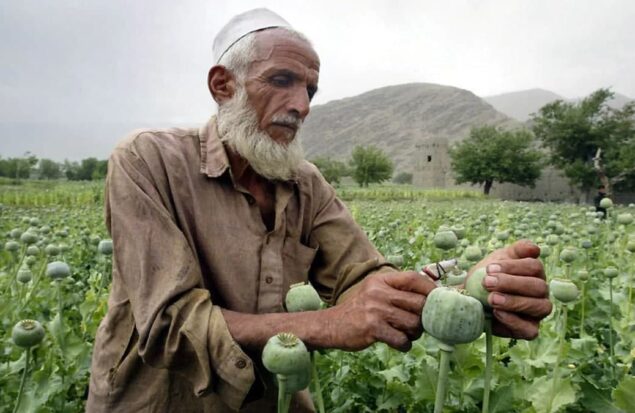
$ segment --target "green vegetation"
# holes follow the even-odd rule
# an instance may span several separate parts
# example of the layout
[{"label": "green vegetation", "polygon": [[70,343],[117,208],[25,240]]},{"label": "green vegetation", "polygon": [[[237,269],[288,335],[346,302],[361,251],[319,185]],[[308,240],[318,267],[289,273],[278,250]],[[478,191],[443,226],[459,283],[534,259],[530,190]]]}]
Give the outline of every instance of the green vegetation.
[{"label": "green vegetation", "polygon": [[[459,258],[459,268],[465,268],[486,253],[521,238],[531,238],[542,246],[542,258],[557,304],[552,315],[542,322],[539,339],[528,341],[496,338],[487,358],[485,334],[469,344],[457,344],[449,359],[444,412],[480,412],[485,403],[486,383],[490,383],[489,412],[585,412],[612,413],[632,411],[635,388],[635,318],[633,288],[635,284],[635,208],[614,205],[607,220],[598,219],[593,208],[567,204],[503,202],[492,200],[475,191],[425,191],[398,184],[365,188],[343,187],[338,189],[352,213],[382,254],[405,269],[419,269],[439,256]],[[93,336],[105,312],[110,281],[112,248],[103,224],[103,183],[27,181],[22,185],[0,185],[0,297],[0,411],[35,412],[84,412]],[[379,343],[357,353],[334,351],[315,352],[313,361],[322,386],[326,412],[432,412],[437,394],[440,347],[436,339],[425,333],[406,354]],[[305,387],[311,366],[303,355],[303,374],[288,374],[284,388]],[[442,243],[451,249],[437,249],[434,235],[451,230],[457,235],[457,243]],[[17,324],[24,319],[38,321],[44,329],[43,338],[36,323]],[[490,380],[486,379],[486,358],[491,360]]]},{"label": "green vegetation", "polygon": [[562,169],[572,184],[586,191],[596,187],[598,183],[604,184],[609,194],[612,185],[621,190],[635,189],[635,102],[627,103],[620,111],[607,105],[614,94],[607,89],[599,89],[578,103],[565,102],[560,100],[546,105],[533,117],[533,132],[550,151],[550,162],[556,167]]},{"label": "green vegetation", "polygon": [[45,158],[39,159],[28,152],[22,157],[10,158],[4,159],[0,156],[0,177],[13,178],[17,184],[23,179],[55,180],[64,177],[69,180],[76,181],[82,181],[99,180],[105,178],[107,171],[107,160],[99,160],[95,158],[88,158],[84,159],[80,162],[74,162],[66,161],[60,163]]},{"label": "green vegetation", "polygon": [[393,163],[382,150],[372,145],[365,147],[358,145],[353,150],[350,163],[352,171],[352,176],[355,182],[361,187],[367,187],[371,183],[380,183],[391,178],[394,168]]},{"label": "green vegetation", "polygon": [[483,184],[484,194],[488,195],[494,182],[534,186],[535,181],[540,177],[542,167],[540,163],[541,153],[532,147],[532,135],[528,130],[505,131],[492,126],[484,126],[471,129],[470,136],[450,149],[451,162],[456,178],[457,183]]},{"label": "green vegetation", "polygon": [[327,181],[328,182],[333,185],[339,185],[342,177],[349,176],[350,172],[344,162],[339,161],[326,157],[318,157],[312,161],[322,174]]}]

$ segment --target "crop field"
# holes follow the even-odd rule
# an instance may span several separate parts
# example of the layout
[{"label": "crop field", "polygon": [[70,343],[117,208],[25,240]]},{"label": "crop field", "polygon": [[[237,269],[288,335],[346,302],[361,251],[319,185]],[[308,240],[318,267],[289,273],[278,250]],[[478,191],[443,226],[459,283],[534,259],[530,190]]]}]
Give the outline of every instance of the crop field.
[{"label": "crop field", "polygon": [[[491,381],[485,379],[485,335],[468,344],[458,344],[451,355],[444,412],[481,412],[486,381],[490,385],[489,412],[635,412],[635,222],[635,206],[610,207],[608,219],[598,219],[592,207],[566,204],[504,202],[484,199],[472,192],[422,191],[400,187],[358,191],[348,188],[341,192],[350,210],[380,251],[402,269],[419,269],[426,264],[453,257],[459,258],[459,268],[469,268],[466,250],[483,254],[524,237],[539,243],[548,278],[567,286],[567,304],[553,297],[554,312],[542,322],[539,338],[529,341],[493,337]],[[19,188],[0,186],[0,412],[80,412],[84,409],[94,334],[106,310],[111,268],[108,238],[103,221],[101,185],[58,184]],[[439,371],[439,343],[425,332],[408,353],[400,353],[380,343],[356,354],[333,350],[316,353],[315,360],[327,412],[433,412]],[[444,250],[435,247],[434,235],[443,230],[452,230],[459,240],[456,247]],[[35,320],[17,325],[20,320]]]}]

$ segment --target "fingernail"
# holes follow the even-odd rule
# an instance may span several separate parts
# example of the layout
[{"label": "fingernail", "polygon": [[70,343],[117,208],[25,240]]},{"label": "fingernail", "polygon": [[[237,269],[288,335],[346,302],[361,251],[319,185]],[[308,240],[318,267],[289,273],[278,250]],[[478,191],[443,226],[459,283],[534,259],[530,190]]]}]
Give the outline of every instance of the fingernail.
[{"label": "fingernail", "polygon": [[492,293],[491,296],[491,303],[494,305],[501,305],[505,303],[506,299],[506,298],[504,295],[496,293]]},{"label": "fingernail", "polygon": [[491,264],[487,266],[487,273],[489,274],[500,273],[501,271],[501,266],[498,264]]},{"label": "fingernail", "polygon": [[486,288],[491,288],[495,287],[498,283],[498,278],[496,277],[490,276],[486,276],[484,279],[484,284]]}]

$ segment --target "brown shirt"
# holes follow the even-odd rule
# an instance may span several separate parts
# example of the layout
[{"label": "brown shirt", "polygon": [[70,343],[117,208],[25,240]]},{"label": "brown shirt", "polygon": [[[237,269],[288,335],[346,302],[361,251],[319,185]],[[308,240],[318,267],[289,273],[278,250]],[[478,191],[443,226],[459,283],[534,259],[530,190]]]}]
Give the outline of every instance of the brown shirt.
[{"label": "brown shirt", "polygon": [[[291,284],[309,280],[328,303],[334,304],[342,292],[368,274],[387,265],[313,164],[304,162],[295,181],[275,183],[275,228],[268,232],[252,195],[234,183],[224,147],[217,136],[215,118],[200,129],[148,130],[134,133],[119,143],[110,158],[106,189],[106,223],[114,243],[112,283],[108,311],[96,334],[87,412],[184,412],[275,411],[275,387],[270,385],[256,355],[249,357],[231,337],[220,308],[247,313],[282,312],[285,295]],[[296,398],[295,411],[313,411],[305,393]]]}]

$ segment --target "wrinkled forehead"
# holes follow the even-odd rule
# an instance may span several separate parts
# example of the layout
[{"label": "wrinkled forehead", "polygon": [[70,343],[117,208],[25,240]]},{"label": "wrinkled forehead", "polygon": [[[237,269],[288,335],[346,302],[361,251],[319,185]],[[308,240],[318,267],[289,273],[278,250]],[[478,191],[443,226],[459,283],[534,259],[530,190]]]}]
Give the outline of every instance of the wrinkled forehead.
[{"label": "wrinkled forehead", "polygon": [[309,68],[319,72],[320,64],[319,57],[311,45],[306,41],[282,29],[270,29],[258,32],[255,38],[255,45],[252,63],[267,61],[274,58],[279,59],[290,59],[299,61]]}]

